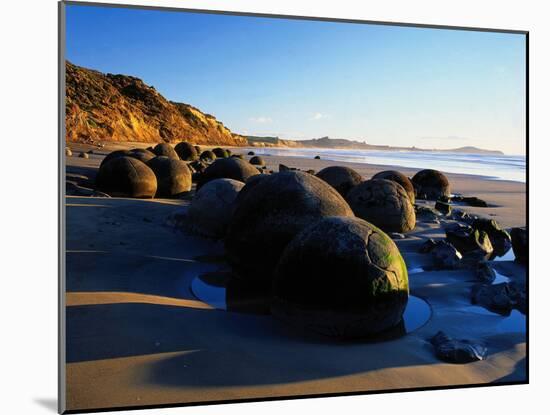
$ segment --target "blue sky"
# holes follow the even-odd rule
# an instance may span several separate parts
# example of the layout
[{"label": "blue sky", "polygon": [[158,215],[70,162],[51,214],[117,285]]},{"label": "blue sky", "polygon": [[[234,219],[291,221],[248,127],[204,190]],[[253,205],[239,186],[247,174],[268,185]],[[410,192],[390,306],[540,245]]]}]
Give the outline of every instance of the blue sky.
[{"label": "blue sky", "polygon": [[304,139],[325,136],[354,139],[376,144],[430,148],[451,148],[469,145],[503,151],[508,154],[525,154],[525,35],[280,19],[69,5],[67,9],[67,59],[76,64],[106,72],[138,76],[171,100],[189,103],[215,116],[236,133],[252,135],[276,135],[283,138]]}]

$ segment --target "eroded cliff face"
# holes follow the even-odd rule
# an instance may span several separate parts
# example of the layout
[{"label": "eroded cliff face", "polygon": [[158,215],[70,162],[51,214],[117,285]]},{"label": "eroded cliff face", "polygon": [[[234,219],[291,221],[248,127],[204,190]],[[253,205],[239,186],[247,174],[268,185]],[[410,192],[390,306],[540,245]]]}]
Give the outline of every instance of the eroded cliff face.
[{"label": "eroded cliff face", "polygon": [[183,140],[198,144],[237,146],[247,145],[247,141],[244,137],[233,133],[212,115],[202,113],[199,109],[187,104],[168,101],[152,87],[145,84],[142,80],[131,76],[107,74],[77,66],[67,61],[66,66],[66,140],[81,142],[122,141],[151,142],[178,142]]}]

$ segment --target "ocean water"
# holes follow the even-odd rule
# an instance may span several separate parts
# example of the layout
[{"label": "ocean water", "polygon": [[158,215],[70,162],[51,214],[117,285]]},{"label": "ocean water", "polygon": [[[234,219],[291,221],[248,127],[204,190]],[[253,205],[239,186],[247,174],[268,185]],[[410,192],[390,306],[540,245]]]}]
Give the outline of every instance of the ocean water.
[{"label": "ocean water", "polygon": [[485,176],[497,180],[510,180],[524,183],[526,179],[526,156],[475,154],[456,153],[446,152],[394,151],[380,151],[349,149],[321,149],[289,148],[258,148],[254,147],[250,149],[259,155],[267,155],[297,157],[310,159],[317,155],[326,160],[406,167],[419,169],[430,168],[440,170],[444,172]]}]

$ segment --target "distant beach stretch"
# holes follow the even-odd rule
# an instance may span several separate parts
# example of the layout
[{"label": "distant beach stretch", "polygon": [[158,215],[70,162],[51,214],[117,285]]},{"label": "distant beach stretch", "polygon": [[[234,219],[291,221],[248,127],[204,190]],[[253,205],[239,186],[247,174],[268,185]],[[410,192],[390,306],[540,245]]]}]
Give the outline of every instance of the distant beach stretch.
[{"label": "distant beach stretch", "polygon": [[294,148],[279,148],[275,147],[259,148],[250,148],[258,154],[290,157],[311,158],[319,154],[322,159],[341,162],[361,163],[384,166],[395,166],[418,169],[428,165],[436,169],[451,173],[470,174],[484,176],[501,180],[507,180],[525,182],[526,178],[526,160],[525,156],[456,153],[444,152],[382,151],[354,149]]}]

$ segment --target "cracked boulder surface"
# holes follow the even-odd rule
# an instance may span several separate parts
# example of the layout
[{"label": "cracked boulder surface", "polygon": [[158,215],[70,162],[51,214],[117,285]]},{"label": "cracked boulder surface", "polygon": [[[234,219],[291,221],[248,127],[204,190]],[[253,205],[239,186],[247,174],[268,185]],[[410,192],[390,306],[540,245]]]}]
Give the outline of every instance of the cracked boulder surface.
[{"label": "cracked boulder surface", "polygon": [[286,247],[276,270],[274,280],[272,313],[277,317],[292,324],[304,327],[318,333],[341,338],[361,338],[392,328],[401,322],[408,298],[408,275],[405,263],[396,245],[382,230],[359,218],[343,217],[329,217],[305,229]]},{"label": "cracked boulder surface", "polygon": [[247,183],[238,196],[225,241],[225,252],[228,260],[239,276],[257,281],[271,282],[273,272],[286,245],[301,231],[308,226],[328,216],[353,216],[352,210],[338,192],[319,178],[305,172],[289,171],[264,176]]},{"label": "cracked boulder surface", "polygon": [[401,185],[405,190],[410,199],[413,204],[415,203],[415,192],[414,187],[410,179],[406,176],[400,172],[395,170],[386,170],[388,171],[383,171],[376,174],[371,179],[384,179],[393,181]]},{"label": "cracked boulder surface", "polygon": [[416,222],[416,216],[414,207],[409,198],[404,188],[394,181],[383,179],[372,179],[363,182],[349,191],[346,198],[355,215],[369,222],[387,232],[408,232],[414,229]]},{"label": "cracked boulder surface", "polygon": [[352,188],[361,183],[363,179],[361,175],[351,168],[343,166],[330,166],[323,169],[316,174],[316,176],[323,180],[334,188],[344,197]]}]

